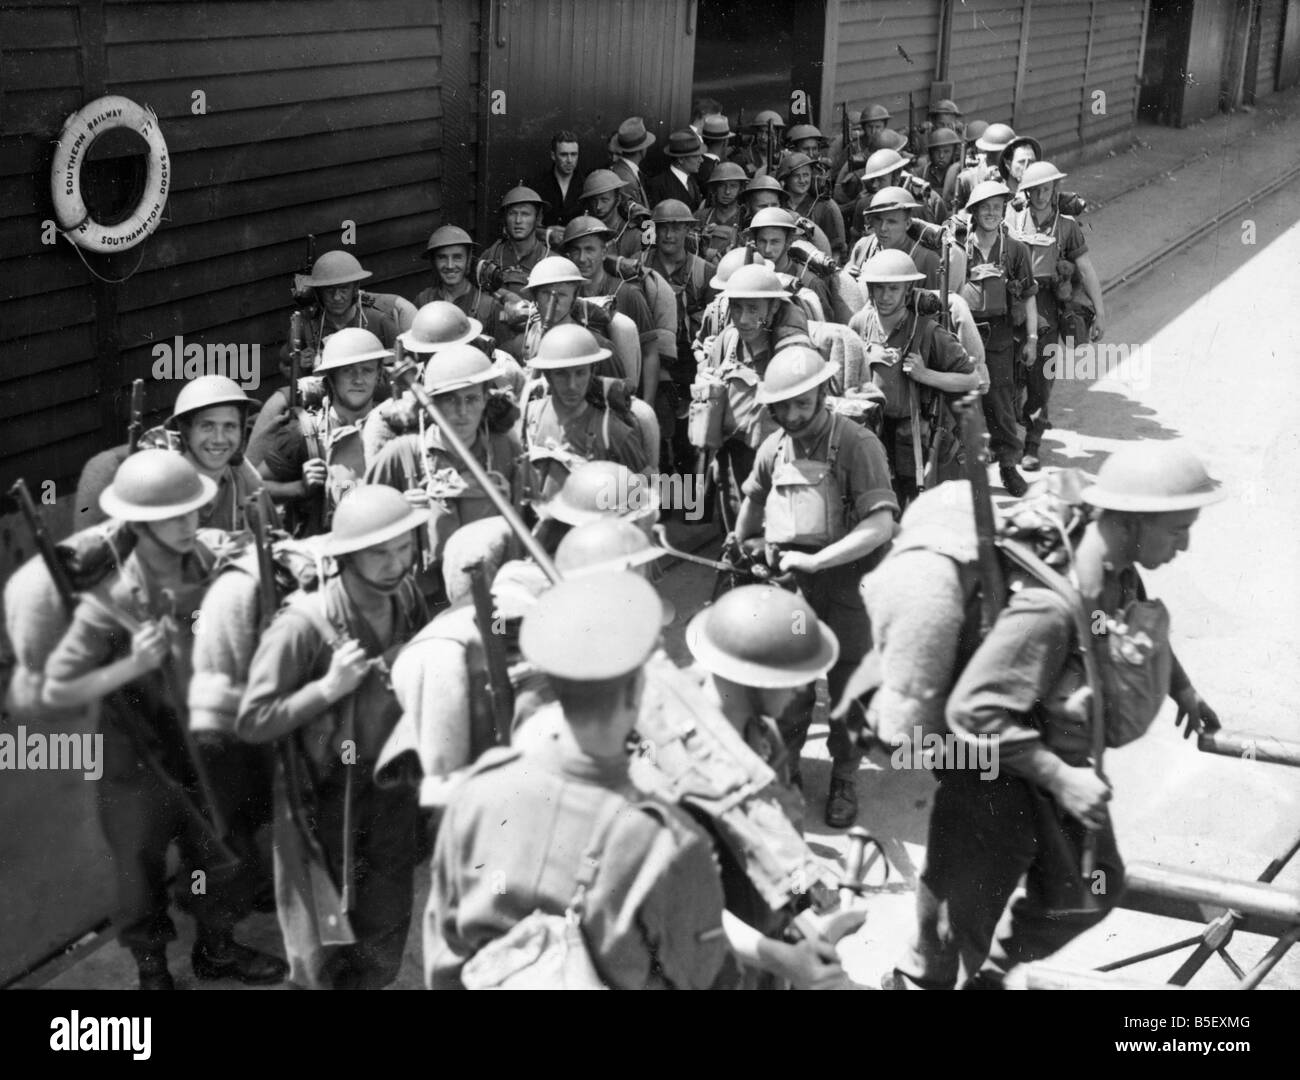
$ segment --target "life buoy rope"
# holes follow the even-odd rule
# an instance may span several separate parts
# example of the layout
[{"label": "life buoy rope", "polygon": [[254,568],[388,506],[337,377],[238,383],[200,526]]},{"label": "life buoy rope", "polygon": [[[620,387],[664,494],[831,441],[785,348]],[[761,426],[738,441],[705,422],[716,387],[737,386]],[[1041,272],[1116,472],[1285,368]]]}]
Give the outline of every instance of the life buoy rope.
[{"label": "life buoy rope", "polygon": [[[67,119],[62,127],[54,154],[51,179],[51,192],[57,223],[64,236],[79,248],[100,252],[126,251],[148,237],[160,224],[171,182],[171,170],[168,150],[155,112],[122,96],[110,95],[95,100]],[[90,147],[98,136],[112,128],[130,128],[148,143],[148,171],[141,200],[131,216],[117,225],[105,226],[92,219],[82,197],[81,173]]]}]

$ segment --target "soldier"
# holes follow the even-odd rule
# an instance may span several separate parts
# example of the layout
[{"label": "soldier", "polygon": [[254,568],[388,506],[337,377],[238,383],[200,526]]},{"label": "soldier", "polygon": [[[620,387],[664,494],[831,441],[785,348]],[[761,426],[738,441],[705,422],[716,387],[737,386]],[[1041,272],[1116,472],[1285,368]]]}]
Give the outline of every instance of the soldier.
[{"label": "soldier", "polygon": [[[199,930],[191,961],[199,979],[231,977],[247,983],[275,983],[285,976],[284,961],[235,942],[230,932],[242,913],[230,873],[221,869],[210,839],[183,806],[203,786],[198,772],[203,762],[188,755],[184,736],[194,618],[218,559],[197,537],[198,510],[212,501],[217,485],[178,454],[147,448],[128,458],[100,499],[107,516],[127,524],[135,545],[112,574],[78,605],[70,626],[46,663],[43,701],[50,708],[78,708],[102,699],[103,772],[96,795],[101,824],[112,855],[116,886],[118,940],[132,952],[138,966],[140,989],[174,989],[166,958],[166,944],[177,935],[167,911],[167,850],[174,839],[179,846],[184,882],[202,882],[188,901]],[[122,610],[136,625],[128,630],[106,607]],[[168,784],[157,775],[159,769],[179,782]]]},{"label": "soldier", "polygon": [[585,950],[601,982],[617,988],[707,988],[717,979],[726,953],[722,930],[723,895],[709,842],[683,813],[665,803],[631,795],[626,744],[635,723],[645,681],[641,669],[658,642],[661,604],[652,587],[633,574],[597,574],[558,584],[523,620],[519,643],[524,656],[546,674],[557,701],[546,709],[557,714],[571,738],[545,742],[531,753],[505,752],[484,757],[452,798],[440,828],[426,919],[426,978],[431,989],[460,987],[466,961],[535,911],[579,919]]},{"label": "soldier", "polygon": [[[625,316],[633,324],[639,348],[639,363],[622,349],[618,350],[624,373],[632,380],[630,390],[640,391],[644,399],[651,402],[658,381],[660,336],[659,329],[644,289],[638,281],[611,276],[603,266],[607,243],[611,236],[608,228],[598,219],[584,215],[574,218],[564,229],[563,253],[575,266],[584,280],[579,293],[586,298],[603,298],[599,309],[607,321],[615,313]],[[597,317],[597,328],[613,341],[612,320],[608,327]],[[639,365],[641,379],[631,379]],[[578,305],[585,312],[589,305]],[[592,329],[592,320],[588,318],[588,328]]]},{"label": "soldier", "polygon": [[725,283],[729,323],[713,343],[697,379],[704,385],[722,383],[713,407],[719,411],[717,449],[719,461],[719,483],[727,498],[739,504],[739,489],[751,471],[756,453],[767,437],[779,429],[774,419],[757,399],[757,388],[768,365],[780,349],[795,345],[811,346],[807,320],[768,263],[742,266],[735,269]]},{"label": "soldier", "polygon": [[[978,387],[975,365],[954,336],[939,326],[933,316],[917,313],[913,289],[924,277],[906,253],[887,249],[872,256],[864,265],[860,279],[869,287],[869,305],[850,320],[850,328],[868,343],[868,381],[884,393],[881,439],[889,462],[895,492],[900,508],[914,499],[935,445],[932,441],[940,427],[950,426],[951,418],[942,403],[945,397],[957,397]],[[919,426],[919,439],[913,441],[913,424]],[[917,461],[917,446],[922,450],[922,461]]]},{"label": "soldier", "polygon": [[[730,130],[729,121],[725,115],[718,113],[704,117],[698,131],[705,148],[705,158],[699,174],[699,181],[707,187],[717,166],[730,161],[732,152],[731,143],[737,136]],[[741,171],[741,181],[745,179],[743,168],[737,166]]]},{"label": "soldier", "polygon": [[[1033,365],[1038,349],[1038,316],[1035,296],[1037,288],[1027,248],[1007,232],[1004,215],[1011,192],[999,181],[985,181],[975,187],[965,207],[972,221],[966,243],[967,280],[959,290],[977,323],[988,323],[985,351],[991,385],[982,402],[990,438],[990,453],[999,464],[1002,483],[1009,495],[1020,498],[1028,488],[1017,468],[1022,449],[1018,427],[1016,352],[1019,345],[1023,365]],[[1025,339],[1022,345],[1017,336],[1017,304],[1023,305]]]},{"label": "soldier", "polygon": [[315,292],[315,317],[307,321],[307,338],[304,356],[309,363],[322,350],[324,343],[333,332],[350,327],[366,328],[383,342],[385,348],[392,348],[399,330],[397,318],[376,303],[375,295],[361,293],[358,283],[374,275],[365,270],[353,255],[344,251],[331,251],[320,256],[313,265],[311,275],[303,282]]},{"label": "soldier", "polygon": [[[745,497],[733,532],[736,545],[761,535],[768,549],[767,564],[782,573],[792,572],[801,593],[841,644],[841,656],[828,675],[831,701],[838,701],[847,679],[870,646],[870,628],[857,593],[860,578],[874,566],[891,536],[899,505],[891,487],[885,452],[878,439],[868,429],[832,414],[826,404],[827,383],[838,370],[809,347],[793,346],[782,350],[768,365],[759,390],[759,405],[767,406],[780,429],[763,440],[742,490]],[[824,821],[833,828],[846,828],[856,821],[858,802],[854,779],[862,754],[842,721],[832,722],[828,743],[833,763]],[[782,735],[797,762],[813,717],[810,702],[799,714],[781,717]]]},{"label": "soldier", "polygon": [[914,213],[916,217],[934,224],[942,223],[949,215],[947,206],[941,197],[925,180],[904,171],[908,161],[897,150],[882,149],[875,152],[868,158],[862,174],[862,186],[853,210],[847,218],[851,237],[860,238],[866,232],[863,216],[874,194],[885,187],[903,187],[921,204]]},{"label": "soldier", "polygon": [[739,196],[747,181],[743,168],[735,162],[723,161],[711,171],[706,183],[707,196],[704,204],[694,214],[701,227],[702,243],[701,255],[708,261],[715,264],[727,253],[739,244],[742,212]]},{"label": "soldier", "polygon": [[[947,726],[963,741],[993,743],[999,770],[994,778],[974,769],[946,768],[936,794],[918,900],[920,932],[892,980],[893,988],[950,988],[961,978],[966,988],[997,988],[1010,967],[1044,958],[1102,919],[1123,892],[1124,871],[1107,808],[1113,792],[1090,756],[1092,735],[1074,707],[1083,687],[1105,696],[1103,709],[1092,709],[1092,723],[1103,722],[1105,746],[1122,746],[1144,734],[1168,695],[1178,704],[1177,725],[1187,720],[1189,730],[1218,729],[1218,717],[1198,694],[1170,648],[1168,615],[1161,602],[1147,600],[1137,567],[1154,571],[1187,549],[1189,531],[1202,508],[1224,497],[1199,460],[1179,444],[1145,442],[1126,445],[1106,459],[1082,500],[1099,511],[1074,545],[1071,586],[1058,576],[1055,584],[1027,576],[957,680],[946,707]],[[1026,893],[1011,904],[1006,934],[994,942],[995,931],[1018,882],[1025,881]],[[1095,853],[1096,873],[1087,881],[1080,877],[1086,835]],[[1102,685],[1092,687],[1083,656],[1090,649]],[[1093,635],[1091,619],[1105,613],[1105,634]],[[1083,911],[1084,893],[1096,909]]]},{"label": "soldier", "polygon": [[927,154],[918,173],[935,191],[942,192],[945,199],[955,184],[957,175],[963,166],[959,159],[962,142],[961,136],[950,127],[942,126],[931,131],[927,139]]},{"label": "soldier", "polygon": [[1018,187],[1029,203],[1022,212],[1007,208],[1008,233],[1028,246],[1038,289],[1035,297],[1038,317],[1038,353],[1026,372],[1027,396],[1022,416],[1026,430],[1022,468],[1029,472],[1040,469],[1039,451],[1043,433],[1049,425],[1048,410],[1052,381],[1049,363],[1053,351],[1076,344],[1062,341],[1062,305],[1057,293],[1060,286],[1069,284],[1071,274],[1060,275],[1060,259],[1074,265],[1096,313],[1089,334],[1089,341],[1099,341],[1104,332],[1105,311],[1102,290],[1078,221],[1057,209],[1058,182],[1066,177],[1049,162],[1035,162],[1024,168]]},{"label": "soldier", "polygon": [[891,120],[891,115],[886,107],[878,103],[870,103],[862,110],[860,122],[863,136],[868,152],[872,152],[883,147],[882,140]]},{"label": "soldier", "polygon": [[551,166],[533,185],[543,199],[546,207],[542,221],[543,227],[564,226],[582,211],[581,198],[583,178],[577,171],[580,150],[578,136],[570,130],[561,130],[552,135],[550,152]]},{"label": "soldier", "polygon": [[938,254],[910,236],[913,214],[920,206],[908,191],[900,187],[886,187],[878,190],[871,198],[870,203],[863,216],[867,234],[854,247],[849,263],[849,272],[859,277],[862,266],[879,251],[897,250],[906,254],[921,273],[927,288],[938,288],[941,271],[941,259]]},{"label": "soldier", "polygon": [[662,364],[658,392],[654,400],[665,452],[661,454],[662,469],[668,473],[683,471],[692,456],[685,435],[683,403],[689,399],[689,388],[694,379],[696,364],[691,344],[699,327],[703,312],[713,295],[711,286],[712,270],[705,260],[687,250],[688,231],[697,224],[687,204],[668,198],[654,207],[656,241],[645,264],[667,281],[676,300],[675,353],[671,363]]},{"label": "soldier", "polygon": [[549,206],[537,192],[528,187],[520,186],[507,191],[499,206],[503,217],[502,237],[495,241],[484,250],[481,257],[482,261],[494,263],[506,270],[521,270],[529,273],[540,260],[551,254],[540,219]]},{"label": "soldier", "polygon": [[612,170],[594,170],[585,180],[581,194],[582,213],[600,220],[611,233],[605,249],[610,254],[632,258],[639,256],[642,245],[642,237],[639,224],[633,226],[620,208],[620,196],[623,189],[623,180]]},{"label": "soldier", "polygon": [[835,307],[828,282],[820,277],[811,274],[806,264],[797,266],[790,254],[799,226],[792,214],[785,210],[767,207],[755,214],[744,236],[747,242],[752,242],[760,255],[772,263],[777,273],[789,275],[797,281],[800,288],[806,288],[816,296],[823,321],[847,321],[847,315],[842,320],[836,317],[844,313]]},{"label": "soldier", "polygon": [[1016,137],[1014,130],[1008,124],[994,123],[986,126],[982,133],[975,136],[972,125],[967,130],[967,140],[974,139],[973,145],[977,153],[977,161],[975,165],[964,168],[953,181],[952,196],[948,201],[951,206],[965,208],[969,201],[970,194],[978,184],[999,178],[999,162],[1002,152]]},{"label": "soldier", "polygon": [[[367,467],[366,484],[385,484],[403,493],[412,506],[430,512],[428,529],[419,534],[420,553],[416,581],[427,601],[442,601],[445,597],[441,569],[444,545],[453,532],[465,524],[499,514],[498,508],[463,462],[446,444],[440,428],[422,423],[423,432],[400,436],[387,443]],[[507,500],[514,489],[514,476],[520,445],[511,432],[490,432],[486,420],[487,388],[500,374],[492,359],[475,347],[465,344],[445,348],[432,356],[423,374],[423,386],[464,445],[482,465]]]},{"label": "soldier", "polygon": [[[750,177],[768,174],[767,161],[770,155],[774,165],[779,155],[779,148],[783,141],[783,133],[787,125],[778,113],[772,110],[763,110],[758,113],[748,126],[751,132],[750,146],[740,151],[740,162]],[[769,129],[771,134],[769,143]]]},{"label": "soldier", "polygon": [[671,133],[664,153],[671,160],[668,168],[647,180],[644,189],[652,207],[661,202],[669,199],[685,202],[692,214],[699,206],[702,200],[702,193],[698,176],[703,158],[703,141],[692,130]]},{"label": "soldier", "polygon": [[[609,314],[598,302],[589,304],[579,299],[579,292],[589,284],[576,265],[567,258],[552,255],[537,265],[532,272],[524,292],[534,302],[535,310],[530,317],[524,334],[523,351],[525,359],[532,369],[542,339],[550,330],[563,325],[584,325],[607,355],[595,374],[622,382],[630,379],[635,386],[639,374],[635,369],[636,356],[622,352],[614,353],[611,339],[612,327]],[[572,230],[575,237],[581,226]]]},{"label": "soldier", "polygon": [[442,226],[430,236],[424,256],[433,264],[435,282],[417,295],[416,302],[421,308],[435,301],[451,302],[466,315],[480,324],[481,330],[499,341],[508,336],[502,324],[504,313],[503,304],[489,291],[485,291],[477,280],[471,280],[470,273],[474,242],[467,232],[455,226]]},{"label": "soldier", "polygon": [[931,133],[945,129],[957,132],[960,138],[962,113],[956,103],[950,99],[941,99],[931,103],[928,109],[929,122],[931,126]]},{"label": "soldier", "polygon": [[647,130],[642,117],[630,117],[621,123],[616,133],[612,136],[608,147],[613,159],[610,168],[622,181],[625,195],[642,206],[649,207],[652,203],[641,168],[646,152],[656,142],[656,136]]},{"label": "soldier", "polygon": [[258,470],[272,496],[290,506],[295,535],[309,537],[329,530],[334,509],[344,494],[363,479],[366,467],[362,427],[375,405],[383,374],[380,362],[391,359],[393,354],[370,332],[350,327],[333,335],[326,344],[317,372],[325,377],[325,395],[318,412],[302,410],[282,416],[274,429],[268,433],[266,454]]},{"label": "soldier", "polygon": [[294,985],[305,988],[362,989],[385,987],[397,977],[411,916],[417,816],[416,799],[408,789],[381,789],[372,781],[372,768],[400,713],[386,676],[393,656],[427,622],[427,611],[411,576],[417,546],[413,532],[428,520],[428,511],[412,507],[401,494],[386,486],[360,485],[341,499],[324,552],[340,567],[316,592],[295,594],[264,633],[255,653],[237,721],[239,735],[254,744],[289,738],[311,766],[316,838],[347,899],[355,945],[324,946],[313,906],[305,840],[292,825],[285,793],[293,778],[277,775],[275,852],[279,914]]},{"label": "soldier", "polygon": [[845,237],[844,221],[838,206],[828,198],[815,192],[813,175],[816,163],[804,152],[794,152],[783,159],[777,170],[776,179],[784,184],[789,197],[789,210],[793,215],[810,219],[824,232],[830,243],[832,256],[841,262],[846,259],[848,252]]},{"label": "soldier", "polygon": [[632,419],[616,414],[595,374],[595,366],[610,358],[609,350],[601,347],[585,327],[564,324],[546,332],[529,366],[545,378],[541,396],[531,395],[523,402],[520,429],[524,455],[519,461],[523,496],[533,501],[546,501],[559,491],[569,473],[581,463],[596,460],[617,461],[636,473],[646,468],[648,456]]}]

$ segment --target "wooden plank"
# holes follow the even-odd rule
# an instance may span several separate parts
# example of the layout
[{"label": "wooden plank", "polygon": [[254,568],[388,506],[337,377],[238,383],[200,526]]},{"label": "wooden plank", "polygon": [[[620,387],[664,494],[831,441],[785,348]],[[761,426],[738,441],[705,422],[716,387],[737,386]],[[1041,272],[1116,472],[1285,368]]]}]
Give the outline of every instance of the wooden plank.
[{"label": "wooden plank", "polygon": [[78,400],[62,401],[55,407],[14,417],[5,422],[6,445],[15,448],[33,448],[69,437],[98,430],[102,423],[99,403],[95,395]]},{"label": "wooden plank", "polygon": [[21,338],[40,329],[57,327],[66,324],[77,325],[83,321],[93,321],[93,310],[86,297],[86,285],[84,281],[72,289],[0,302],[0,342]]},{"label": "wooden plank", "polygon": [[430,97],[437,97],[433,84],[440,78],[436,62],[423,58],[374,63],[352,63],[309,69],[208,76],[201,80],[175,79],[142,82],[130,81],[115,84],[115,91],[135,100],[148,103],[158,114],[164,125],[173,118],[191,117],[192,93],[201,88],[206,96],[208,115],[266,108],[272,103],[279,109],[287,103],[348,99],[410,90],[414,87],[426,87]]},{"label": "wooden plank", "polygon": [[104,435],[96,428],[53,443],[31,445],[16,453],[0,457],[0,488],[7,490],[18,477],[25,477],[32,483],[46,479],[55,480],[58,490],[71,492],[86,460],[95,453],[114,444],[116,440]]},{"label": "wooden plank", "polygon": [[[7,421],[11,418],[30,413],[36,408],[49,408],[70,400],[78,400],[96,392],[99,385],[98,360],[93,359],[75,363],[62,365],[57,368],[46,368],[23,379],[10,381],[0,384],[0,421]],[[6,434],[10,426],[6,423]]]},{"label": "wooden plank", "polygon": [[323,4],[313,0],[280,0],[274,4],[259,0],[202,5],[187,1],[152,3],[117,0],[109,4],[109,42],[166,42],[207,38],[269,35],[304,36],[319,30],[364,30],[379,26],[397,28],[436,25],[441,22],[440,4],[429,0],[368,0],[363,4]]},{"label": "wooden plank", "polygon": [[82,84],[78,48],[4,51],[0,56],[0,81],[7,87],[20,87],[25,90],[33,90],[57,88],[74,88],[79,90]]},{"label": "wooden plank", "polygon": [[0,10],[0,39],[8,43],[7,48],[18,47],[35,50],[69,48],[79,46],[77,11],[72,5],[60,8],[11,7]]},{"label": "wooden plank", "polygon": [[81,89],[62,88],[37,90],[6,90],[0,102],[0,130],[9,136],[31,132],[42,136],[49,141],[55,140],[65,119],[80,109],[83,103]]},{"label": "wooden plank", "polygon": [[442,54],[439,27],[405,29],[397,34],[388,26],[372,26],[366,29],[332,33],[314,33],[291,38],[260,36],[244,38],[219,38],[172,42],[161,50],[156,43],[117,44],[110,48],[108,56],[110,79],[116,83],[143,83],[225,76],[239,73],[272,72],[358,63],[370,63],[419,58],[436,59]]},{"label": "wooden plank", "polygon": [[87,310],[85,322],[52,330],[45,327],[30,327],[31,332],[22,336],[13,344],[5,346],[4,379],[21,379],[45,370],[58,363],[92,357],[95,353],[93,329],[93,319]]}]

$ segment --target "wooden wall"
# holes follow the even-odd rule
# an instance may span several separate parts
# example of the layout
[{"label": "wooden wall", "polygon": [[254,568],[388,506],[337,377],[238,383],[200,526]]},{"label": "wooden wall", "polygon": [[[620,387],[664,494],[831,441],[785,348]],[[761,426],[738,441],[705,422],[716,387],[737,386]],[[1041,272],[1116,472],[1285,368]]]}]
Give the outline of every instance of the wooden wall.
[{"label": "wooden wall", "polygon": [[[182,333],[187,341],[262,344],[264,379],[275,375],[272,345],[286,337],[290,276],[302,266],[307,233],[317,234],[319,252],[338,245],[344,221],[356,222],[355,253],[374,274],[372,287],[412,295],[423,285],[421,252],[449,194],[471,215],[477,117],[477,4],[469,0],[175,0],[147,3],[84,0],[5,6],[0,13],[0,276],[0,432],[0,486],[20,475],[73,482],[85,457],[122,439],[124,389],[133,378],[149,376],[153,343]],[[145,243],[137,272],[121,285],[97,282],[68,242],[41,244],[41,222],[52,217],[48,176],[53,143],[66,116],[103,93],[119,93],[156,110],[172,157],[173,183],[163,226]],[[444,90],[457,89],[455,184],[444,194]],[[104,276],[124,277],[142,253],[140,249],[107,258],[87,253],[91,266]],[[148,382],[148,407],[159,414],[171,404],[180,384]],[[444,75],[444,37],[455,37],[454,73]],[[195,91],[205,94],[206,114],[195,114]]]}]

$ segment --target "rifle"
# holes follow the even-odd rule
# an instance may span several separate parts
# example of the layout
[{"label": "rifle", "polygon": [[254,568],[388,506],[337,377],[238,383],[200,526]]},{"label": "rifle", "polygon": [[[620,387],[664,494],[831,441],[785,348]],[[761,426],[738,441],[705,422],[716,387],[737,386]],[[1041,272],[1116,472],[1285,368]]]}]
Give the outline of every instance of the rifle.
[{"label": "rifle", "polygon": [[132,385],[130,408],[130,418],[128,426],[128,453],[133,454],[138,448],[139,441],[144,429],[143,421],[145,384],[143,379],[135,379]]},{"label": "rifle", "polygon": [[987,476],[989,436],[983,425],[979,395],[969,393],[952,406],[958,415],[961,439],[966,451],[966,470],[971,489],[977,538],[978,571],[981,589],[980,637],[988,636],[1005,602],[1005,583],[996,552],[996,541],[991,492]]},{"label": "rifle", "polygon": [[842,112],[841,117],[841,134],[844,150],[846,164],[851,162],[853,155],[851,141],[851,128],[848,113],[847,102],[841,102],[841,108]]},{"label": "rifle", "polygon": [[306,314],[301,310],[296,310],[291,314],[289,346],[290,350],[290,371],[288,391],[288,402],[290,411],[296,410],[299,404],[299,390],[298,386],[301,369],[302,353],[307,348],[306,333]]},{"label": "rifle", "polygon": [[775,167],[774,153],[775,151],[775,130],[773,120],[768,120],[767,125],[766,166],[766,175],[770,176],[774,175]]},{"label": "rifle", "polygon": [[[218,858],[213,868],[227,868],[238,864],[239,858],[225,842],[226,828],[217,805],[213,800],[206,770],[192,742],[187,723],[182,720],[178,725],[184,749],[194,773],[207,813],[192,799],[186,787],[168,772],[148,746],[149,740],[146,732],[121,710],[114,710],[113,717],[129,740],[141,761],[157,780],[173,793],[184,810],[207,835]],[[16,500],[66,613],[71,616],[77,608],[78,598],[65,567],[58,557],[54,544],[39,516],[24,479],[20,478],[8,491]],[[139,621],[109,602],[93,594],[85,594],[84,598],[132,634],[140,628]],[[164,664],[163,674],[168,696],[175,701],[169,661]]]},{"label": "rifle", "polygon": [[[302,777],[293,735],[276,741],[275,752],[284,776],[286,801],[291,821],[303,844],[308,877],[307,886],[323,945],[355,944],[355,936],[337,888],[329,873],[325,852],[310,825],[302,799]],[[270,625],[279,606],[275,583],[275,573],[269,527],[275,519],[269,496],[264,487],[245,501],[245,518],[252,533],[257,557],[260,601],[260,627],[263,632]]]},{"label": "rifle", "polygon": [[911,439],[916,482],[918,492],[925,490],[925,465],[922,450],[921,440],[919,394],[916,382],[908,376],[909,413],[910,417]]},{"label": "rifle", "polygon": [[913,92],[909,91],[908,96],[908,127],[906,149],[913,154],[917,153],[917,148],[915,144],[915,127],[913,97]]},{"label": "rifle", "polygon": [[510,742],[514,703],[504,644],[500,635],[493,630],[493,612],[489,583],[486,576],[484,565],[481,561],[468,567],[476,620],[484,646],[494,727],[498,746],[507,746]]}]

